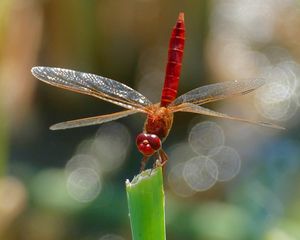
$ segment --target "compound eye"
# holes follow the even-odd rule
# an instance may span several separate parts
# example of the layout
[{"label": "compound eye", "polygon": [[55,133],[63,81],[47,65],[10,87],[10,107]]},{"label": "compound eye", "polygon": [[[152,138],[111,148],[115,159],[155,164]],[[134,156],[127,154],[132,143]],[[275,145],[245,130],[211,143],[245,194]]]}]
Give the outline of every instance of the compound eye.
[{"label": "compound eye", "polygon": [[136,144],[138,149],[143,155],[148,156],[152,155],[155,152],[161,148],[161,141],[159,137],[157,135],[153,134],[142,133],[138,135],[136,139]]}]

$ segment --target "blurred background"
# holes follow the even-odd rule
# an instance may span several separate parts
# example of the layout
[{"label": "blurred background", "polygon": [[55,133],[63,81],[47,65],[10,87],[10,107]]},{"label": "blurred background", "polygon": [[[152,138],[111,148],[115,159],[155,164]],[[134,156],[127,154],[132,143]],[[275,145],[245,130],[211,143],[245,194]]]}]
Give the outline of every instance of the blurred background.
[{"label": "blurred background", "polygon": [[62,131],[50,131],[49,126],[57,122],[118,111],[122,109],[100,100],[55,88],[40,82],[31,75],[30,68],[36,65],[55,66],[93,73],[111,78],[126,84],[142,93],[154,102],[159,102],[163,81],[170,33],[180,11],[185,11],[186,33],[186,43],[179,94],[202,85],[222,81],[246,78],[264,77],[268,83],[253,94],[208,105],[215,110],[251,119],[268,121],[284,126],[286,130],[269,129],[225,120],[214,119],[187,113],[176,113],[173,129],[163,147],[170,156],[165,175],[167,239],[244,240],[300,240],[300,146],[299,141],[300,73],[300,0],[206,0],[200,1],[116,0],[112,1],[102,0],[55,1],[51,0],[0,0],[0,223],[0,239],[11,240],[66,240],[70,239],[87,240],[130,240],[131,236],[124,183],[139,172],[141,156],[135,148],[135,136],[142,131],[144,116],[138,114],[103,125]]}]

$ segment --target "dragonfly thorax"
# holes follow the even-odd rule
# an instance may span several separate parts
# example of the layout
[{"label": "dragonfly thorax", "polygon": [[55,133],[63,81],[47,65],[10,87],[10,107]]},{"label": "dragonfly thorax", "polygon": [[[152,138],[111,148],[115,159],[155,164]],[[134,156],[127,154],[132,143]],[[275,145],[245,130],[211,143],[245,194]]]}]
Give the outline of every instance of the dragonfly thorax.
[{"label": "dragonfly thorax", "polygon": [[136,144],[139,151],[145,156],[150,156],[154,153],[161,148],[161,142],[160,138],[157,135],[153,134],[141,133],[137,136],[136,140]]},{"label": "dragonfly thorax", "polygon": [[173,121],[173,114],[169,109],[165,107],[153,106],[153,108],[150,114],[148,114],[144,127],[144,132],[145,132],[149,134],[154,134],[159,137],[162,141],[166,138],[172,125]]}]

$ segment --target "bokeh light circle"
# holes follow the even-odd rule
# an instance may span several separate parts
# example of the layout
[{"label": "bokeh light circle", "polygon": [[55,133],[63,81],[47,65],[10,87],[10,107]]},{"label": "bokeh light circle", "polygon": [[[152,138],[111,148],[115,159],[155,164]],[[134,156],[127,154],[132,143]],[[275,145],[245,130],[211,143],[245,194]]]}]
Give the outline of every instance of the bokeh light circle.
[{"label": "bokeh light circle", "polygon": [[70,173],[79,168],[89,168],[93,169],[98,172],[100,172],[100,165],[98,161],[95,157],[88,154],[75,154],[67,163],[65,169],[67,173]]},{"label": "bokeh light circle", "polygon": [[172,167],[168,174],[168,183],[172,191],[177,195],[183,197],[189,197],[195,194],[195,192],[187,183],[183,176],[183,172],[185,165],[185,163],[179,163]]},{"label": "bokeh light circle", "polygon": [[188,185],[194,190],[197,191],[203,191],[208,189],[212,187],[216,182],[218,178],[218,169],[214,161],[209,158],[205,156],[197,156],[186,162],[186,163],[183,170],[183,176]]},{"label": "bokeh light circle", "polygon": [[98,195],[101,191],[102,187],[102,183],[100,177],[96,171],[92,169],[88,168],[77,168],[77,169],[70,173],[67,179],[67,189],[70,196],[74,199],[79,202],[85,203],[93,201]]},{"label": "bokeh light circle", "polygon": [[233,148],[227,146],[223,146],[218,153],[212,156],[211,157],[216,165],[218,169],[218,181],[227,181],[231,179],[238,174],[241,164],[241,160],[239,155],[237,151]]},{"label": "bokeh light circle", "polygon": [[291,96],[287,86],[277,83],[271,83],[266,86],[259,91],[256,96],[256,106],[261,115],[268,119],[279,121],[284,121],[289,119],[294,116],[298,108],[296,104]]},{"label": "bokeh light circle", "polygon": [[188,141],[193,151],[201,155],[210,155],[215,154],[219,151],[217,150],[224,145],[225,139],[224,133],[222,129],[219,125],[214,122],[209,121],[205,121],[195,125],[191,130],[189,136]]},{"label": "bokeh light circle", "polygon": [[97,132],[96,136],[90,147],[90,154],[96,157],[100,164],[102,172],[103,171],[109,172],[117,168],[125,161],[130,143],[131,141],[131,137],[127,128],[123,125],[119,123],[114,122],[101,126]]}]

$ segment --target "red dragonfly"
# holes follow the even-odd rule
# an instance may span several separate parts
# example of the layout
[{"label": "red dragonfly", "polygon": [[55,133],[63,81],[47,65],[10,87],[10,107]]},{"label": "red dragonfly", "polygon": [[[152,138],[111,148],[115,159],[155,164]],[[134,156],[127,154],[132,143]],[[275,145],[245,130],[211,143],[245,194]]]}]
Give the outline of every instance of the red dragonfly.
[{"label": "red dragonfly", "polygon": [[148,160],[152,155],[156,154],[158,161],[156,164],[164,165],[167,160],[167,156],[162,147],[162,143],[167,137],[172,125],[174,112],[188,112],[228,119],[251,123],[263,126],[281,129],[283,128],[268,122],[254,121],[240,118],[217,112],[204,107],[201,105],[234,96],[243,95],[251,92],[265,84],[265,80],[261,78],[256,78],[244,80],[239,80],[212,84],[200,87],[190,91],[176,98],[180,75],[184,48],[185,36],[184,13],[180,13],[177,21],[172,31],[169,44],[168,57],[164,84],[160,103],[154,104],[141,94],[128,86],[114,80],[93,74],[80,72],[72,70],[48,67],[32,67],[32,74],[39,79],[51,85],[72,91],[92,96],[112,103],[128,109],[119,112],[86,118],[68,121],[56,124],[50,127],[51,130],[58,130],[100,124],[140,112],[146,114],[147,118],[145,122],[143,132],[136,137],[136,144],[139,151],[144,155],[141,164],[141,169],[143,171]]}]

